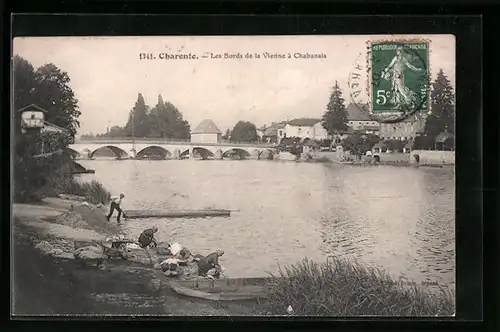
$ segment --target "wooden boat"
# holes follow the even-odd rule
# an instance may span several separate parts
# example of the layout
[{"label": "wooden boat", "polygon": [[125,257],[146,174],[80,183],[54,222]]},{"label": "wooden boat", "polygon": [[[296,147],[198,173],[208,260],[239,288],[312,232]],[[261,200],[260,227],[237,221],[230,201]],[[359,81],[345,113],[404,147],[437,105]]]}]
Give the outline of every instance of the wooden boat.
[{"label": "wooden boat", "polygon": [[174,280],[169,283],[171,288],[177,293],[181,295],[215,301],[227,301],[250,300],[265,297],[266,286],[268,282],[268,278],[229,278],[227,279],[221,279],[211,280],[207,279],[185,280]]},{"label": "wooden boat", "polygon": [[230,210],[214,209],[204,209],[202,210],[130,210],[124,211],[127,219],[154,218],[191,218],[214,217],[221,216],[226,217],[230,216],[231,212]]}]

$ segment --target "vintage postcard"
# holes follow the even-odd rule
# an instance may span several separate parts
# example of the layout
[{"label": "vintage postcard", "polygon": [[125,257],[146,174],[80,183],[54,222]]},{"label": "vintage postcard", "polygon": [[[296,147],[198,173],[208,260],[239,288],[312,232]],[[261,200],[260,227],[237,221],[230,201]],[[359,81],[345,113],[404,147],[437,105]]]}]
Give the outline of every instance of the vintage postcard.
[{"label": "vintage postcard", "polygon": [[13,221],[12,314],[17,315],[46,315],[305,316],[357,317],[376,316],[433,317],[455,316],[455,38],[451,35],[314,35],[303,36],[22,37],[13,40]]}]

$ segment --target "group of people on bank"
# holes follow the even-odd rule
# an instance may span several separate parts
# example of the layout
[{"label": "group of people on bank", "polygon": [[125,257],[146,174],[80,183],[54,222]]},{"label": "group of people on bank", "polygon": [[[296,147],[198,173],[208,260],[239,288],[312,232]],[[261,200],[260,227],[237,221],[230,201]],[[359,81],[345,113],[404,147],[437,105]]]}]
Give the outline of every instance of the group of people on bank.
[{"label": "group of people on bank", "polygon": [[[187,248],[183,248],[180,244],[176,243],[171,244],[158,242],[154,235],[158,232],[158,227],[154,226],[141,232],[138,239],[138,243],[139,247],[145,250],[151,263],[154,264],[149,249],[155,249],[159,256],[167,257],[160,262],[155,264],[155,267],[160,268],[166,275],[175,276],[179,274],[179,267],[186,267],[190,265],[196,265],[197,275],[212,278],[219,278],[222,272],[222,268],[219,263],[219,259],[225,252],[219,249],[207,256],[199,254],[193,255]],[[122,214],[125,219],[127,217],[121,208],[122,201],[125,196],[122,192],[118,197],[112,197],[109,214],[105,217],[109,222],[115,210],[118,212],[117,221],[120,224]]]}]

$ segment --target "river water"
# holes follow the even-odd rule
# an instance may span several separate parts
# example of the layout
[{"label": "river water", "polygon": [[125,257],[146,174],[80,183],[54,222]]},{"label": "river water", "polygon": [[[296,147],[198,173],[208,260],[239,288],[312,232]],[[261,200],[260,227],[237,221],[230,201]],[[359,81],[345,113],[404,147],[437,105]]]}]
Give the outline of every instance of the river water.
[{"label": "river water", "polygon": [[363,167],[337,164],[320,164],[251,160],[174,160],[158,161],[136,160],[81,160],[81,164],[86,168],[95,169],[96,174],[80,176],[85,180],[95,179],[103,183],[115,196],[122,191],[126,196],[123,202],[123,209],[179,209],[220,208],[237,210],[228,218],[126,220],[123,227],[130,236],[137,237],[143,229],[156,225],[160,228],[157,237],[159,241],[179,242],[195,253],[209,254],[219,248],[226,252],[221,261],[229,277],[257,277],[277,272],[278,266],[296,262],[305,257],[324,262],[327,255],[355,258],[360,262],[384,269],[394,277],[402,276],[419,282],[426,281],[455,285],[455,225],[454,168],[415,168],[384,166]]}]

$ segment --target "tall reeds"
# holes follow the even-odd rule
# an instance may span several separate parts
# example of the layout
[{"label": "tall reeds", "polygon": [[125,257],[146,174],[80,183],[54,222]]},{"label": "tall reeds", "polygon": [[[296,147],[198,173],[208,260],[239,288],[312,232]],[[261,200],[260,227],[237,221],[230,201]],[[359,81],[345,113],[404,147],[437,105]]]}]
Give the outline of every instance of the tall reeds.
[{"label": "tall reeds", "polygon": [[303,259],[300,263],[280,268],[278,275],[271,275],[270,283],[264,303],[266,312],[278,315],[286,314],[286,307],[291,306],[294,315],[317,316],[445,316],[453,316],[455,309],[454,293],[446,288],[431,289],[425,286],[414,284],[403,284],[394,280],[385,272],[375,268],[367,267],[349,260],[337,258],[333,258],[327,262],[318,264],[308,259]]}]

